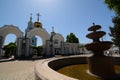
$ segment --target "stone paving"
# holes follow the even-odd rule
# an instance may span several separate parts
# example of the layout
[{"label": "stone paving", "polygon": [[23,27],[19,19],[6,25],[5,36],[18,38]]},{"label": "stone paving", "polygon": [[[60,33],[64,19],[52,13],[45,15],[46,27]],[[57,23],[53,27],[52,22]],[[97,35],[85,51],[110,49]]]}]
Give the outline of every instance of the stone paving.
[{"label": "stone paving", "polygon": [[31,61],[33,60],[22,60],[18,61],[20,60],[16,60],[14,61],[4,62],[0,62],[0,80],[35,80],[34,69],[35,64],[39,61],[41,60]]},{"label": "stone paving", "polygon": [[[38,59],[40,60],[16,60],[4,62],[0,62],[0,80],[35,80],[34,68],[37,62],[38,63],[40,61],[44,60],[42,59]],[[114,57],[120,57],[120,55],[114,55]],[[85,55],[80,55],[83,56],[87,56]],[[59,57],[61,56],[57,56],[55,57]]]}]

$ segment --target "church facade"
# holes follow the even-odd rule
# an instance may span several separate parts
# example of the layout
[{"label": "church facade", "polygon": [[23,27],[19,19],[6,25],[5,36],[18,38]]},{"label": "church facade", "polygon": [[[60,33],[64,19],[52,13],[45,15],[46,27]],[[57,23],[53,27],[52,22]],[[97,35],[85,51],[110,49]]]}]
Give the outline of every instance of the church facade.
[{"label": "church facade", "polygon": [[16,53],[16,57],[29,57],[33,55],[34,53],[33,49],[29,46],[36,46],[37,44],[37,38],[35,37],[36,35],[40,37],[42,40],[42,44],[43,50],[42,55],[45,56],[53,56],[57,54],[63,55],[78,54],[79,54],[79,44],[77,43],[68,43],[64,42],[64,39],[62,35],[58,33],[57,34],[54,30],[54,28],[51,33],[49,33],[43,28],[42,24],[39,20],[39,14],[36,16],[38,16],[37,21],[33,23],[32,18],[32,16],[30,16],[30,21],[29,19],[28,25],[25,31],[25,35],[23,35],[23,33],[17,26],[11,25],[5,25],[1,27],[0,28],[0,57],[3,53],[4,42],[6,35],[11,34],[11,33],[16,35],[17,39],[16,37],[16,46],[17,44]]}]

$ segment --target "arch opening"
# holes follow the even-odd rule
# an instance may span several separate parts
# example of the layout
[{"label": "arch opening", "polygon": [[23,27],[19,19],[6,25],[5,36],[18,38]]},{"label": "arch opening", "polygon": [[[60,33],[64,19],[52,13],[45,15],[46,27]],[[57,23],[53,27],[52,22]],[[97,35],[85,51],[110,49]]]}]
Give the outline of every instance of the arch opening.
[{"label": "arch opening", "polygon": [[17,46],[16,42],[17,40],[17,36],[15,34],[11,33],[9,35],[8,33],[5,37],[4,35],[5,38],[3,43],[3,47],[2,50],[3,48],[2,53],[2,57],[8,58],[14,56],[15,56],[16,52],[16,48]]},{"label": "arch opening", "polygon": [[37,46],[42,46],[43,45],[41,37],[37,36],[34,37],[37,37]]},{"label": "arch opening", "polygon": [[[14,44],[13,42],[17,42],[17,40],[18,38],[22,38],[23,37],[23,34],[22,31],[20,31],[20,29],[17,27],[12,25],[4,25],[3,27],[0,28],[0,41],[1,43],[0,43],[0,57],[2,57],[4,55],[5,51],[4,50],[5,48],[3,48],[5,44],[6,45],[6,44],[9,44],[9,42],[11,42],[12,41],[12,43],[11,43],[9,48],[11,48],[11,49],[7,49],[9,51],[7,52],[8,55],[7,55],[7,57],[10,57],[9,54],[8,54],[9,52],[12,54],[16,55],[16,47],[15,46],[16,46],[16,44]],[[11,38],[9,38],[9,35],[11,35],[12,34],[12,37]],[[11,46],[11,45],[13,45]],[[7,37],[8,36],[8,37]],[[7,48],[7,47],[6,47]],[[13,49],[14,48],[14,49]],[[12,50],[13,49],[13,50]]]},{"label": "arch opening", "polygon": [[26,36],[30,39],[34,36],[36,35],[40,37],[42,41],[43,46],[45,46],[46,42],[46,40],[49,40],[50,38],[50,36],[46,30],[39,28],[34,28],[34,29],[29,32],[28,31],[28,36]]},{"label": "arch opening", "polygon": [[12,42],[12,43],[16,43],[17,38],[15,34],[9,33],[11,34],[7,34],[5,37],[4,44],[2,45],[7,45]]},{"label": "arch opening", "polygon": [[31,53],[33,57],[36,57],[37,55],[37,57],[42,55],[43,51],[43,41],[41,40],[43,40],[40,36],[36,35],[35,35],[31,37],[30,41],[31,49]]}]

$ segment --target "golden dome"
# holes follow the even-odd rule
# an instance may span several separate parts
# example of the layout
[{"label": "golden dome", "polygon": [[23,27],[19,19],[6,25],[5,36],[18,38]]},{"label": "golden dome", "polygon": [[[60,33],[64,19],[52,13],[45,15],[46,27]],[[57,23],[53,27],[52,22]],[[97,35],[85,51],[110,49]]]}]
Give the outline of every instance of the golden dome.
[{"label": "golden dome", "polygon": [[40,14],[38,12],[37,16],[38,16],[37,20],[34,24],[34,27],[38,28],[42,28],[42,24],[39,20],[39,18]]},{"label": "golden dome", "polygon": [[38,28],[42,28],[42,23],[38,21],[37,20],[34,24],[34,27]]}]

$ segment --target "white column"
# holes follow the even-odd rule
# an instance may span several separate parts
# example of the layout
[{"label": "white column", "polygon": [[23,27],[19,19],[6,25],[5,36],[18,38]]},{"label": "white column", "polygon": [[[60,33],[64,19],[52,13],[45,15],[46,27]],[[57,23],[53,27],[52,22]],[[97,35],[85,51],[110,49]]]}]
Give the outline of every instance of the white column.
[{"label": "white column", "polygon": [[0,36],[0,50],[2,48],[3,40],[2,36]]},{"label": "white column", "polygon": [[2,48],[3,40],[2,36],[0,36],[0,58],[2,55]]},{"label": "white column", "polygon": [[30,39],[26,38],[25,41],[25,46],[26,44],[25,49],[25,56],[28,57],[30,56],[29,50],[30,48]]},{"label": "white column", "polygon": [[52,56],[56,55],[55,54],[55,43],[53,39],[52,46]]},{"label": "white column", "polygon": [[21,57],[22,47],[22,38],[18,38],[17,41],[17,46],[16,57]]},{"label": "white column", "polygon": [[49,55],[50,53],[50,41],[48,40],[46,40],[46,53],[44,54]]},{"label": "white column", "polygon": [[73,51],[76,56],[77,50],[76,43],[74,43],[73,46]]},{"label": "white column", "polygon": [[61,54],[64,54],[64,42],[61,41]]}]

